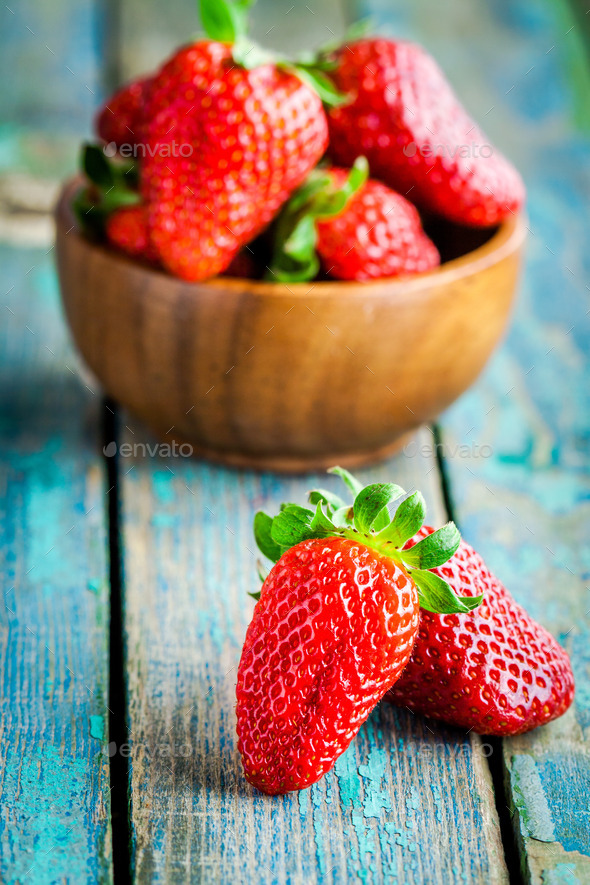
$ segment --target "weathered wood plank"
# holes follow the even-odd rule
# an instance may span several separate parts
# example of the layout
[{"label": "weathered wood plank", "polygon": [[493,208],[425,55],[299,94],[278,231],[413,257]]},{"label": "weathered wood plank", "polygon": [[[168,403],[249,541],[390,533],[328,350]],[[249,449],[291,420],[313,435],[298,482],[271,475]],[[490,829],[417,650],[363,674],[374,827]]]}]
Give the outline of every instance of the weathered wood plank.
[{"label": "weathered wood plank", "polygon": [[108,586],[105,478],[99,450],[99,394],[85,388],[63,326],[53,265],[51,211],[54,181],[72,169],[80,135],[88,130],[100,78],[94,28],[98,22],[93,2],[60,0],[50,5],[27,0],[1,8],[0,91],[3,109],[0,142],[0,262],[2,273],[0,336],[0,664],[0,879],[3,883],[106,882],[112,881],[109,771],[106,747],[108,676]]},{"label": "weathered wood plank", "polygon": [[108,762],[103,743],[107,728],[108,655],[108,599],[106,553],[105,485],[97,444],[97,395],[84,387],[62,325],[51,255],[38,250],[1,248],[2,284],[0,339],[0,567],[2,602],[0,611],[0,880],[5,883],[107,882],[111,880]]},{"label": "weathered wood plank", "polygon": [[[566,3],[488,2],[469,6],[459,1],[444,4],[426,3],[397,9],[397,31],[425,43],[445,68],[474,114],[523,170],[529,193],[530,232],[527,269],[513,327],[507,342],[482,379],[442,420],[442,438],[455,514],[465,535],[480,551],[521,602],[560,639],[572,655],[577,682],[575,708],[561,720],[524,737],[503,742],[510,808],[522,855],[523,874],[531,883],[590,882],[590,832],[588,797],[590,793],[589,599],[587,586],[590,482],[588,474],[588,384],[590,333],[587,275],[588,263],[587,165],[590,79],[581,47],[581,32]],[[372,4],[390,18],[389,3]]]},{"label": "weathered wood plank", "polygon": [[[359,877],[367,882],[443,883],[507,881],[486,755],[489,750],[480,739],[433,726],[385,703],[379,707],[331,774],[308,791],[271,799],[255,792],[245,781],[235,743],[235,672],[253,605],[246,591],[256,589],[255,550],[250,526],[256,509],[276,507],[281,500],[297,500],[318,481],[336,486],[335,478],[312,476],[288,479],[269,474],[238,473],[182,459],[144,458],[141,445],[146,439],[133,422],[119,466],[122,477],[122,533],[125,579],[125,619],[129,682],[130,751],[135,882],[347,882]],[[431,431],[424,430],[415,446],[388,464],[363,473],[363,478],[393,476],[407,488],[419,485],[427,495],[433,518],[443,519],[437,470],[427,450]]]},{"label": "weathered wood plank", "polygon": [[0,54],[0,78],[3,114],[2,121],[27,130],[36,129],[51,133],[55,137],[57,129],[77,136],[89,129],[93,107],[101,88],[102,72],[96,62],[100,49],[100,17],[92,0],[52,0],[51,5],[38,0],[20,0],[16,3],[2,4],[0,11],[2,50]]}]

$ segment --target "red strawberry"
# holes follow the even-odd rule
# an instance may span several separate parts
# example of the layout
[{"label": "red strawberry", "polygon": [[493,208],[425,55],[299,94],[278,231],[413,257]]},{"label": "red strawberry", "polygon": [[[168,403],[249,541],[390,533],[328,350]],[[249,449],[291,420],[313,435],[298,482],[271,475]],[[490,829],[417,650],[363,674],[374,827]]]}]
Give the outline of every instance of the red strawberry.
[{"label": "red strawberry", "polygon": [[148,261],[156,261],[157,257],[150,243],[148,234],[145,207],[141,205],[136,205],[118,209],[107,218],[105,225],[105,234],[110,243],[130,256],[144,259]]},{"label": "red strawberry", "polygon": [[234,64],[231,45],[213,40],[201,40],[180,48],[162,66],[153,78],[146,102],[144,117],[146,121],[151,120],[177,100],[183,99],[190,104],[195,98],[197,91],[207,91],[217,79],[223,77],[226,70]]},{"label": "red strawberry", "polygon": [[346,748],[384,692],[395,682],[410,656],[417,628],[419,601],[439,610],[465,610],[464,602],[453,595],[445,582],[418,567],[429,560],[442,563],[458,547],[459,535],[451,523],[425,541],[426,546],[409,552],[399,548],[409,528],[424,517],[423,502],[418,492],[401,505],[392,521],[386,505],[404,492],[393,484],[374,484],[363,489],[347,472],[335,467],[356,495],[353,507],[346,507],[335,495],[319,490],[310,495],[315,511],[288,503],[274,519],[259,512],[255,521],[255,536],[263,553],[277,562],[264,582],[244,644],[237,680],[237,721],[238,745],[248,782],[270,795],[307,787],[323,776]]},{"label": "red strawberry", "polygon": [[141,177],[143,196],[147,206],[150,237],[164,265],[173,273],[188,280],[201,280],[225,271],[235,254],[267,225],[283,203],[317,163],[327,145],[327,123],[320,96],[331,101],[337,98],[330,80],[311,63],[278,62],[245,38],[245,19],[250,0],[200,0],[201,16],[209,39],[181,49],[160,69],[151,86],[144,131],[146,147]]},{"label": "red strawberry", "polygon": [[351,171],[335,167],[316,169],[283,210],[276,226],[274,255],[269,277],[285,281],[311,279],[317,274],[320,262],[325,272],[335,278],[345,280],[364,280],[425,272],[439,265],[440,259],[437,249],[423,231],[417,210],[406,199],[375,180],[366,180],[367,166],[365,158],[358,158]]},{"label": "red strawberry", "polygon": [[[377,181],[371,179],[351,198],[344,211],[333,217],[317,222],[318,237],[317,249],[326,272],[337,279],[358,280],[422,273],[440,265],[440,256],[435,246],[423,231],[419,215],[415,207],[403,197]],[[347,170],[335,168],[329,171],[337,188],[347,177]]]},{"label": "red strawberry", "polygon": [[98,136],[108,143],[114,142],[118,147],[124,144],[134,145],[140,141],[140,131],[145,109],[146,100],[150,90],[152,77],[144,77],[131,82],[114,93],[100,110],[96,118],[95,126]]},{"label": "red strawberry", "polygon": [[[568,655],[548,632],[531,618],[487,567],[482,558],[463,540],[454,556],[434,571],[462,595],[485,594],[480,607],[466,615],[422,613],[418,635],[411,659],[401,677],[386,697],[398,705],[483,734],[506,735],[520,734],[562,715],[573,700],[574,682]],[[424,538],[433,530],[424,527],[416,538]]]},{"label": "red strawberry", "polygon": [[282,204],[316,164],[327,144],[327,125],[319,95],[295,75],[269,64],[247,71],[228,59],[222,75],[212,80],[208,89],[195,89],[192,100],[179,99],[158,114],[148,127],[148,145],[142,171],[142,191],[147,207],[151,239],[164,265],[173,273],[188,280],[199,280],[216,275],[227,267],[238,250],[257,235],[269,222]]},{"label": "red strawberry", "polygon": [[330,154],[338,164],[350,165],[359,154],[367,157],[372,175],[409,198],[419,206],[433,211],[457,223],[480,226],[495,225],[518,210],[524,201],[524,188],[519,175],[509,162],[494,149],[460,104],[436,63],[421,47],[408,42],[374,38],[361,40],[343,47],[336,55],[337,67],[332,76],[338,89],[350,96],[350,103],[329,110]]}]

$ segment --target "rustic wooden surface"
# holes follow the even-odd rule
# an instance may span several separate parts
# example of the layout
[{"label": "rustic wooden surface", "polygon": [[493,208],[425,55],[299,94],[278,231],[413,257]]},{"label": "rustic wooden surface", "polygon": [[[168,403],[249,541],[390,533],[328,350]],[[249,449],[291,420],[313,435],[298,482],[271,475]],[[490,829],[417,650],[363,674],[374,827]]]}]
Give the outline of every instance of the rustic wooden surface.
[{"label": "rustic wooden surface", "polygon": [[[360,877],[367,882],[402,881],[406,883],[507,882],[487,761],[490,746],[477,737],[435,726],[385,703],[377,709],[332,773],[308,791],[275,798],[261,795],[246,784],[235,745],[235,672],[254,603],[246,593],[257,589],[256,556],[251,530],[254,512],[261,507],[272,511],[283,500],[299,500],[306,489],[322,484],[336,487],[336,478],[314,473],[290,480],[273,474],[237,473],[179,458],[142,457],[146,438],[137,424],[128,422],[119,474],[123,477],[122,545],[124,550],[126,639],[128,659],[132,802],[136,882],[348,882]],[[437,468],[429,453],[431,432],[425,429],[402,456],[362,474],[363,479],[390,477],[409,490],[419,485],[427,495],[432,520],[444,519]]]},{"label": "rustic wooden surface", "polygon": [[104,750],[107,728],[108,656],[108,591],[106,557],[106,487],[103,467],[97,447],[99,394],[85,387],[66,336],[58,305],[59,297],[50,255],[41,250],[0,248],[0,262],[3,270],[0,333],[0,488],[1,512],[0,569],[2,601],[0,616],[0,879],[4,883],[91,882],[111,880],[109,765]]},{"label": "rustic wooden surface", "polygon": [[[110,3],[28,0],[2,8],[0,174],[0,257],[3,275],[0,335],[0,497],[3,507],[0,565],[6,606],[0,614],[0,882],[110,882],[112,874],[106,727],[108,602],[105,565],[107,476],[96,454],[101,443],[92,380],[80,378],[60,322],[51,262],[49,209],[59,178],[73,170],[77,141],[88,129],[102,87],[97,58],[107,61],[110,79],[145,69],[191,32],[192,0]],[[109,747],[113,769],[130,755],[133,877],[136,882],[236,881],[507,882],[485,742],[384,707],[376,711],[332,774],[309,792],[276,800],[253,794],[241,778],[231,723],[235,669],[252,604],[246,594],[254,579],[250,523],[253,508],[303,494],[311,477],[284,480],[154,456],[119,457],[129,686],[129,742]],[[579,688],[573,713],[530,736],[503,742],[507,791],[496,796],[503,822],[513,821],[522,865],[510,878],[542,885],[588,884],[589,707],[588,576],[588,352],[587,237],[588,73],[581,40],[585,8],[574,19],[565,1],[395,4],[368,3],[393,33],[418,39],[435,54],[476,118],[524,172],[529,189],[530,230],[527,272],[511,336],[479,384],[443,417],[440,432],[450,503],[468,540],[474,542],[521,601],[561,639],[572,654]],[[260,0],[255,18],[259,38],[304,47],[310,21],[320,43],[331,31],[341,34],[349,11],[335,3],[286,5]],[[389,473],[426,489],[435,513],[442,519],[441,478],[426,434],[395,460],[363,475],[381,477]],[[142,430],[125,418],[124,443],[147,442]],[[117,858],[117,878],[126,883],[125,856]],[[125,786],[117,781],[118,811]]]},{"label": "rustic wooden surface", "polygon": [[107,503],[104,465],[99,448],[100,393],[85,386],[63,323],[53,262],[51,211],[58,179],[73,163],[80,134],[90,124],[92,92],[97,95],[97,56],[91,45],[93,3],[58,0],[50,6],[30,1],[1,7],[0,93],[2,105],[0,136],[0,444],[0,882],[33,884],[112,882],[109,765],[105,750],[108,725],[108,634]]}]

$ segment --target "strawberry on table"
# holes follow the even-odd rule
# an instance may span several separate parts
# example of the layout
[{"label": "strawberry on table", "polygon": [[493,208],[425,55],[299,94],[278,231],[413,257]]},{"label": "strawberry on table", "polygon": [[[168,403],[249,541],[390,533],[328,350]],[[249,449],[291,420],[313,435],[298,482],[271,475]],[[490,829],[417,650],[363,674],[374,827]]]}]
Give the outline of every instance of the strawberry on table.
[{"label": "strawberry on table", "polygon": [[308,787],[322,777],[348,745],[379,700],[399,676],[409,658],[418,628],[419,605],[438,612],[466,612],[480,604],[481,597],[458,598],[445,581],[428,570],[444,563],[458,547],[461,538],[451,522],[408,551],[403,546],[422,523],[425,510],[423,498],[418,491],[400,503],[392,520],[387,506],[405,493],[392,483],[375,483],[364,488],[345,470],[334,468],[355,495],[352,507],[330,492],[316,490],[309,495],[313,510],[288,503],[274,519],[260,512],[255,518],[255,536],[261,551],[276,563],[265,580],[245,640],[237,680],[237,741],[247,780],[263,792],[274,794]]},{"label": "strawberry on table", "polygon": [[368,169],[366,158],[357,158],[351,170],[334,167],[317,168],[281,211],[274,232],[274,254],[267,278],[288,281],[313,279],[321,266],[328,275],[341,280],[363,280],[421,273],[437,267],[441,261],[437,249],[424,232],[417,209],[403,197],[381,183],[367,178]]},{"label": "strawberry on table", "polygon": [[[563,714],[571,704],[574,694],[574,681],[568,654],[545,629],[532,619],[488,568],[480,555],[462,540],[459,548],[449,561],[433,571],[450,583],[456,592],[466,596],[483,594],[483,602],[477,609],[463,616],[423,612],[412,656],[401,677],[386,696],[388,700],[417,712],[484,734],[513,735],[528,731]],[[432,529],[424,526],[414,540],[426,538]]]},{"label": "strawberry on table", "polygon": [[518,172],[491,144],[460,104],[438,65],[424,49],[412,43],[381,38],[368,38],[347,44],[334,54],[335,69],[330,73],[338,89],[349,96],[349,102],[329,110],[330,155],[337,164],[350,166],[359,154],[367,157],[372,175],[399,192],[420,207],[434,212],[456,223],[477,226],[493,226],[518,211],[524,200],[524,188]]}]

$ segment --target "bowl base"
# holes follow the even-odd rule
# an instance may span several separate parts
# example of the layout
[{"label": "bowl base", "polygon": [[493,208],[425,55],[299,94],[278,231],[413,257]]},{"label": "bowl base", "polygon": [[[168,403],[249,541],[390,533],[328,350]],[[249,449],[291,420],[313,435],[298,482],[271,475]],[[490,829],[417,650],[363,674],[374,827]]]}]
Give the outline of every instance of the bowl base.
[{"label": "bowl base", "polygon": [[287,474],[295,474],[326,470],[336,465],[348,468],[365,466],[384,461],[400,451],[418,433],[417,428],[404,433],[387,445],[357,452],[335,453],[330,455],[306,456],[274,455],[264,454],[258,455],[227,451],[196,445],[189,441],[169,433],[156,433],[160,438],[171,444],[175,443],[177,447],[189,445],[192,449],[192,457],[234,468],[277,472]]}]

